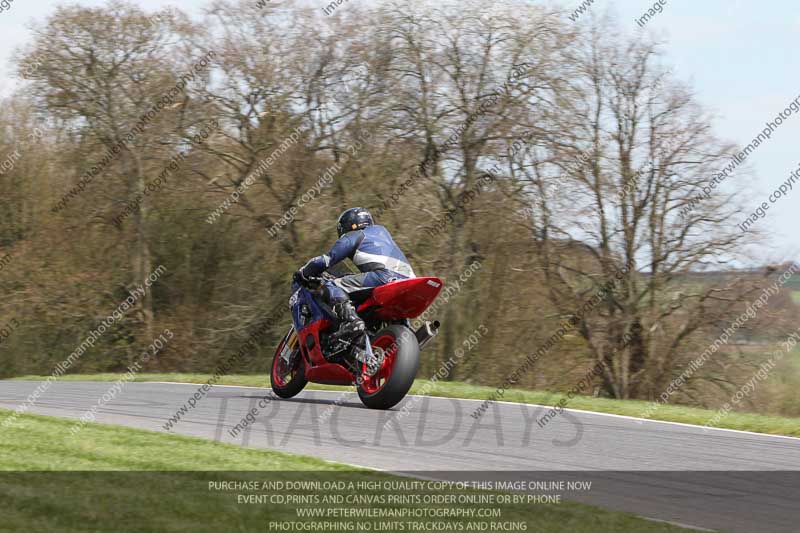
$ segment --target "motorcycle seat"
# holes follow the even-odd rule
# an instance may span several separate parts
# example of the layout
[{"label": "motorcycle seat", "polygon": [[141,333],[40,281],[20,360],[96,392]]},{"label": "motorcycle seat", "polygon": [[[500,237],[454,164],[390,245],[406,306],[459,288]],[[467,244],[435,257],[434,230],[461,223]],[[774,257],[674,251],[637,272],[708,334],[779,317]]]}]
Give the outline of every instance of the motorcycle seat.
[{"label": "motorcycle seat", "polygon": [[350,299],[354,306],[358,307],[360,305],[370,297],[375,288],[376,287],[366,287],[349,293],[348,295]]}]

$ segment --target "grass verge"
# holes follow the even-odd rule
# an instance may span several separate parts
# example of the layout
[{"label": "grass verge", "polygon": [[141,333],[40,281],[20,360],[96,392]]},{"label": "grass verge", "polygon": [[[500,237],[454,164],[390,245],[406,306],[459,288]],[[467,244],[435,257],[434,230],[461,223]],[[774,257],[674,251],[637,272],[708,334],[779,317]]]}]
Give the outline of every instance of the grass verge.
[{"label": "grass verge", "polygon": [[[4,509],[1,531],[48,531],[71,532],[100,531],[142,532],[159,531],[273,531],[277,522],[310,523],[309,518],[298,518],[298,508],[397,508],[384,502],[365,505],[326,505],[322,497],[335,494],[345,498],[366,492],[348,485],[336,490],[306,489],[302,491],[264,489],[261,483],[278,481],[365,482],[403,481],[397,477],[311,458],[271,451],[251,449],[196,438],[101,424],[88,424],[78,435],[69,435],[72,420],[23,414],[15,424],[0,433],[0,506]],[[674,533],[687,530],[665,524],[652,522],[634,516],[566,502],[559,504],[504,503],[491,506],[500,510],[502,516],[491,520],[527,524],[526,530],[554,532]],[[306,497],[316,495],[317,503],[261,501],[259,496],[288,496],[293,492]],[[448,518],[446,522],[454,525],[449,531],[465,531],[468,518]],[[226,488],[223,482],[255,482],[260,488]],[[452,508],[447,504],[411,504],[412,508]],[[332,518],[330,524],[354,523],[353,519]],[[354,531],[354,529],[321,528],[307,531]],[[429,490],[428,494],[453,494],[452,490]],[[391,489],[381,488],[369,492],[391,494]],[[11,413],[0,409],[0,420]]]},{"label": "grass verge", "polygon": [[[717,423],[716,427],[770,434],[800,437],[800,419],[742,412],[732,412]],[[567,408],[637,417],[642,417],[650,402],[630,400],[616,400],[583,396],[575,396],[565,404]],[[409,393],[417,394],[424,390],[427,395],[434,396],[485,400],[494,392],[495,388],[458,382],[437,382],[431,386],[427,380],[417,380]],[[717,413],[713,410],[674,405],[661,405],[650,418],[657,420],[703,425]],[[506,391],[503,401],[543,405],[555,405],[567,396],[562,394],[540,391],[511,389]],[[165,381],[202,384],[211,376],[204,374],[174,374],[138,374],[134,381],[142,382]],[[268,387],[268,377],[261,375],[229,375],[223,377],[217,384],[262,387]],[[61,381],[117,381],[122,375],[114,374],[92,374],[88,375],[67,375],[60,377]],[[306,388],[314,390],[348,390],[344,387],[309,384]],[[20,380],[43,380],[43,376],[24,376],[13,379]]]}]

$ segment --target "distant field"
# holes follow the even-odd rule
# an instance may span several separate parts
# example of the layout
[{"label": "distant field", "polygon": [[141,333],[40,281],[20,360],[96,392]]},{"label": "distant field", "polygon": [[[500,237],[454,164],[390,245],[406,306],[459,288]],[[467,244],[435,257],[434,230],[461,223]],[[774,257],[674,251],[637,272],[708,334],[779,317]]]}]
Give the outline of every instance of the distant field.
[{"label": "distant field", "polygon": [[800,290],[795,290],[791,293],[792,299],[793,299],[795,303],[800,304]]}]

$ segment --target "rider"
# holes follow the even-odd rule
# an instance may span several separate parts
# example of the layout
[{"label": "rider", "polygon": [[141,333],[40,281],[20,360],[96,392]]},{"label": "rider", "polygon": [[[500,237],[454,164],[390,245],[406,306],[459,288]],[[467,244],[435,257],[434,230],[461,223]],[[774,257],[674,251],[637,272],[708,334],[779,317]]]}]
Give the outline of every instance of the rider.
[{"label": "rider", "polygon": [[341,336],[353,337],[364,331],[364,322],[358,315],[349,297],[350,293],[368,287],[376,287],[397,279],[414,278],[415,274],[406,257],[396,244],[386,228],[375,224],[372,215],[364,208],[357,207],[345,210],[338,219],[337,230],[339,238],[327,254],[313,258],[294,274],[294,280],[305,286],[311,277],[316,277],[329,268],[347,258],[351,259],[362,273],[324,281],[322,294],[325,301],[332,309],[335,315],[341,322],[338,332]]}]

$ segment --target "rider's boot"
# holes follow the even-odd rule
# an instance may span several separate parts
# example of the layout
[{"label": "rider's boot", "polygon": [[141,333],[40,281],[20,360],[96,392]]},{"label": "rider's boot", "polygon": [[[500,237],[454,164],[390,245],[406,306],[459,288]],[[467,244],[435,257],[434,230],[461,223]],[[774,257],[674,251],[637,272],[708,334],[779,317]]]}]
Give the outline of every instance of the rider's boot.
[{"label": "rider's boot", "polygon": [[337,317],[341,322],[336,335],[340,338],[354,339],[365,331],[365,325],[363,321],[358,315],[351,301],[339,302],[333,306],[333,310]]}]

